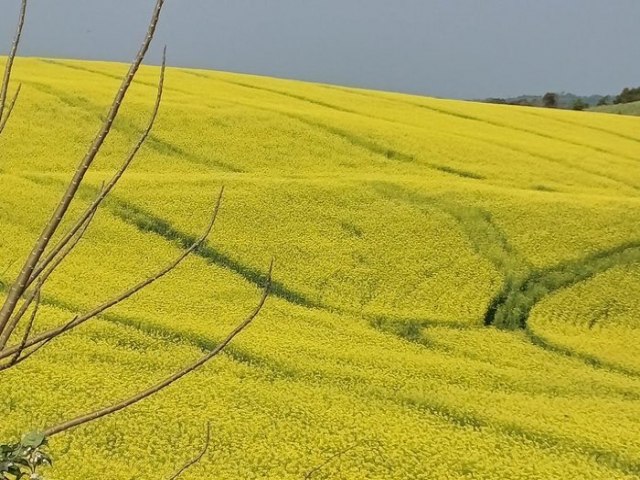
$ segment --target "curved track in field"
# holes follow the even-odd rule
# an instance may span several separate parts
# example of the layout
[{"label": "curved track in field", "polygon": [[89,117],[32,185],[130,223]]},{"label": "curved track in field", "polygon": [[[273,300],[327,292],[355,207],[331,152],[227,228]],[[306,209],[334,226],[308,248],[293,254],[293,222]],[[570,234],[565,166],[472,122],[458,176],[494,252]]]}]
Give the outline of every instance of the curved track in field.
[{"label": "curved track in field", "polygon": [[[221,159],[206,157],[190,152],[151,133],[145,145],[156,153],[169,156],[174,159],[208,167],[213,167],[227,172],[242,173],[243,170]],[[80,109],[99,121],[103,121],[104,108],[90,100],[81,96],[69,94],[63,90],[55,88],[41,82],[29,81],[22,82],[44,93],[53,96],[67,106]],[[113,130],[133,137],[139,135],[141,129],[124,117],[119,117],[117,122],[113,123]]]},{"label": "curved track in field", "polygon": [[[591,366],[630,376],[640,378],[639,372],[565,347],[554,345],[532,331],[528,324],[529,317],[533,308],[546,297],[561,289],[568,288],[616,266],[640,263],[640,241],[632,241],[545,269],[535,269],[525,261],[509,243],[503,232],[492,219],[490,213],[480,208],[460,205],[446,199],[425,196],[392,184],[379,184],[378,189],[383,195],[404,201],[420,208],[438,208],[453,216],[467,235],[477,253],[491,262],[503,275],[505,280],[501,289],[490,301],[484,319],[484,326],[516,330],[524,330],[532,343],[549,351],[575,358]],[[378,320],[375,325],[406,339],[429,346],[429,341],[421,332],[428,325],[418,320],[401,325],[396,322]]]}]

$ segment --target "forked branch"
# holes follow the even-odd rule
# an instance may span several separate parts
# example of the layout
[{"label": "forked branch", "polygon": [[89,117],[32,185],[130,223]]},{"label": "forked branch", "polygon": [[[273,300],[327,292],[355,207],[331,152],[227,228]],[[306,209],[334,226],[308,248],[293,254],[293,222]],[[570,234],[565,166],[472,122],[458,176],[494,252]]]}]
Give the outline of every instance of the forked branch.
[{"label": "forked branch", "polygon": [[[163,57],[155,104],[148,122],[147,126],[119,169],[114,174],[107,184],[100,189],[98,195],[80,216],[64,236],[56,245],[38,264],[32,273],[30,278],[25,285],[25,292],[37,278],[44,284],[55,269],[67,256],[88,227],[98,209],[107,196],[116,185],[135,157],[150,134],[158,114],[162,99],[166,66],[166,46],[163,52]],[[4,330],[0,335],[0,346],[5,345],[33,300],[33,293],[27,294],[23,304],[8,322]],[[53,268],[46,268],[53,263]]]},{"label": "forked branch", "polygon": [[45,429],[43,433],[48,437],[61,433],[81,425],[94,421],[112,414],[129,407],[151,396],[168,387],[188,374],[201,367],[221,353],[234,338],[246,328],[248,327],[261,311],[265,303],[270,292],[272,281],[273,259],[270,264],[266,283],[262,295],[256,307],[242,322],[238,324],[218,346],[191,364],[161,381],[150,388],[112,405]]},{"label": "forked branch", "polygon": [[35,297],[40,291],[51,275],[67,256],[71,253],[82,238],[93,218],[93,214],[87,218],[81,228],[65,247],[59,257],[55,258],[53,262],[42,274],[38,280],[38,287],[31,292],[27,291],[24,296],[23,302],[19,309],[13,315],[0,338],[7,341],[11,336],[28,309],[31,305]]}]

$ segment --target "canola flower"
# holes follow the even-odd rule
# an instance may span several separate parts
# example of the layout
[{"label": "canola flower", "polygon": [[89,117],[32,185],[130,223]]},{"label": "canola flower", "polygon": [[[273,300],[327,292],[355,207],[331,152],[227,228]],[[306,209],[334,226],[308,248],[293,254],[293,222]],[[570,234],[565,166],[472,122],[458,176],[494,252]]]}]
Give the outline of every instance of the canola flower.
[{"label": "canola flower", "polygon": [[[0,378],[0,382],[21,385],[0,397],[0,438],[7,439],[113,401],[154,382],[211,347],[253,305],[268,257],[277,257],[274,295],[259,319],[224,356],[148,401],[101,421],[70,432],[51,442],[56,467],[46,474],[51,479],[86,478],[165,478],[200,445],[203,425],[209,420],[213,430],[211,452],[185,478],[298,478],[339,451],[354,447],[320,472],[317,478],[523,478],[633,479],[640,475],[640,381],[635,351],[627,342],[637,337],[637,265],[613,266],[586,280],[544,296],[531,308],[526,330],[504,331],[483,325],[488,309],[508,278],[576,262],[636,241],[640,146],[634,136],[639,119],[464,103],[212,72],[173,69],[168,71],[166,99],[153,136],[70,259],[49,282],[36,328],[43,331],[132,284],[174,256],[184,240],[200,231],[219,185],[228,187],[218,226],[208,246],[170,275],[101,318],[83,326]],[[116,64],[19,59],[14,75],[25,84],[23,97],[2,139],[0,173],[0,260],[24,256],[96,126],[124,67]],[[117,165],[146,117],[156,72],[147,67],[142,73],[106,147],[88,178],[94,187]],[[410,325],[406,339],[379,326]],[[17,269],[7,261],[2,283],[12,279]],[[88,188],[79,203],[92,197]],[[64,128],[51,129],[60,118]]]}]

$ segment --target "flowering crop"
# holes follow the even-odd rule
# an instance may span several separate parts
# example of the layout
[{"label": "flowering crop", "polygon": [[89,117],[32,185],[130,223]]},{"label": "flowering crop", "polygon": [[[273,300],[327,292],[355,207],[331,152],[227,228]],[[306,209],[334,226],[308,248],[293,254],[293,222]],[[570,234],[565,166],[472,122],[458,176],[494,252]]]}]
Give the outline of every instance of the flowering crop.
[{"label": "flowering crop", "polygon": [[[169,69],[165,101],[151,138],[72,255],[46,286],[36,331],[55,326],[140,280],[159,267],[200,232],[221,184],[227,191],[214,235],[205,247],[168,276],[101,317],[64,336],[15,369],[0,374],[0,383],[25,385],[0,395],[0,440],[17,441],[22,434],[117,400],[154,382],[210,349],[253,305],[270,256],[277,257],[273,296],[257,321],[220,358],[155,397],[108,418],[53,438],[50,447],[55,466],[46,477],[66,480],[73,471],[85,478],[165,478],[200,445],[204,423],[212,424],[211,451],[184,478],[297,478],[342,450],[350,448],[313,478],[540,478],[631,479],[640,476],[640,384],[637,263],[640,173],[640,119],[449,101],[223,73]],[[14,76],[24,84],[22,98],[0,143],[0,296],[18,269],[10,260],[24,256],[95,130],[125,67],[116,64],[19,59]],[[157,69],[145,68],[134,88],[76,206],[78,211],[127,152],[148,111]],[[485,325],[495,305],[507,305],[524,329],[502,330]]]}]

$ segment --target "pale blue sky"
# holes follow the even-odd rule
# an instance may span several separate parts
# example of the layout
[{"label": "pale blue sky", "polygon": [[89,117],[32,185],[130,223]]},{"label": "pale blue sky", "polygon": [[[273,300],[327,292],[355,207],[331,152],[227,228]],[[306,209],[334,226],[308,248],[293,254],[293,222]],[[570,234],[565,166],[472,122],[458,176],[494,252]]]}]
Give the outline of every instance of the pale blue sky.
[{"label": "pale blue sky", "polygon": [[[566,90],[578,93],[617,93],[623,86],[640,85],[640,59],[637,47],[640,28],[640,0],[167,0],[158,35],[148,62],[156,63],[163,44],[168,43],[170,64],[199,67],[458,98],[473,98]],[[142,37],[154,0],[31,0],[22,51],[23,55],[128,61],[135,52]],[[0,52],[7,53],[20,0],[1,0],[0,21]]]}]

